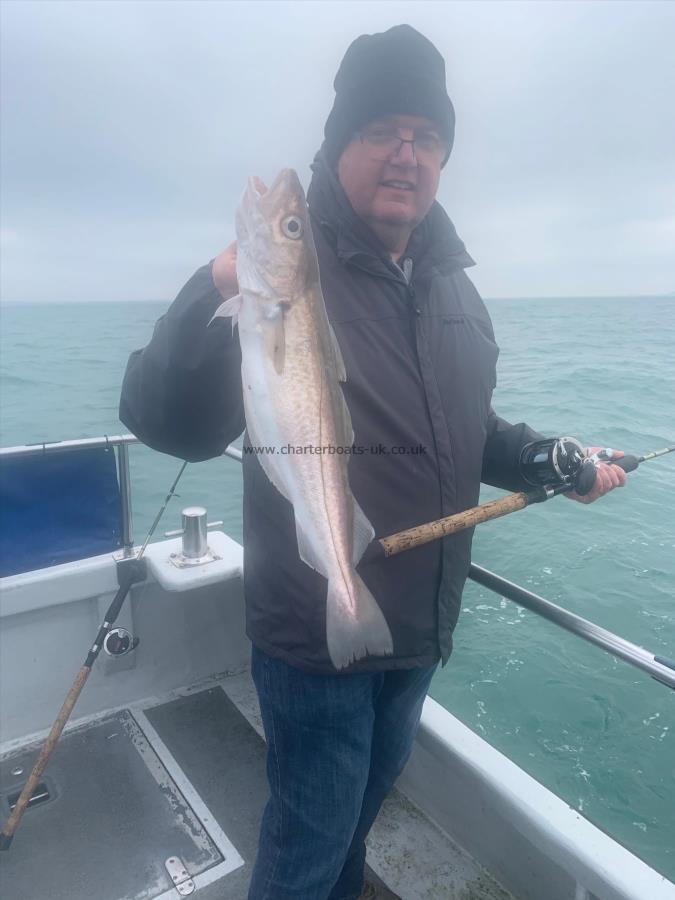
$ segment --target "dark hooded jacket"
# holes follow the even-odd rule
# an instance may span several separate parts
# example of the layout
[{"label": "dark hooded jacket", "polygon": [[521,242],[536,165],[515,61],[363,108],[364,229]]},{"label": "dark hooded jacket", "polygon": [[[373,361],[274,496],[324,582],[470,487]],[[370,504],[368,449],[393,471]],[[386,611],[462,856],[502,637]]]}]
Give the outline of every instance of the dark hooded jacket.
[{"label": "dark hooded jacket", "polygon": [[[436,202],[411,237],[399,269],[369,227],[356,216],[336,176],[318,153],[308,197],[326,307],[344,358],[347,376],[343,389],[353,422],[355,450],[349,461],[349,479],[355,497],[380,537],[466,509],[478,503],[480,481],[509,490],[526,489],[516,466],[522,445],[541,436],[524,424],[510,425],[491,410],[498,352],[488,312],[464,269],[474,264],[443,208]],[[214,286],[210,264],[198,270],[157,323],[150,345],[131,354],[122,389],[119,418],[148,446],[180,458],[199,462],[219,455],[245,429],[238,338],[226,319],[205,327],[222,299]],[[243,453],[244,585],[247,635],[262,650],[308,672],[335,673],[326,646],[326,580],[299,559],[292,507],[268,480],[254,454]],[[367,656],[342,670],[346,672],[427,666],[449,658],[470,558],[472,529],[386,559],[375,541],[357,568],[385,614],[393,637],[394,654],[386,657]]]}]

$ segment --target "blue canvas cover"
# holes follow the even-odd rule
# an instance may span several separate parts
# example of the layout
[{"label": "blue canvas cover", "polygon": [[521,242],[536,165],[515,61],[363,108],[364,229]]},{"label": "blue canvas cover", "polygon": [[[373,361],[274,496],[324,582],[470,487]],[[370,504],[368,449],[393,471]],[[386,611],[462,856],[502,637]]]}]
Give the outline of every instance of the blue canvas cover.
[{"label": "blue canvas cover", "polygon": [[110,446],[5,458],[0,461],[0,578],[114,551],[121,546],[122,525],[121,504],[114,449]]}]

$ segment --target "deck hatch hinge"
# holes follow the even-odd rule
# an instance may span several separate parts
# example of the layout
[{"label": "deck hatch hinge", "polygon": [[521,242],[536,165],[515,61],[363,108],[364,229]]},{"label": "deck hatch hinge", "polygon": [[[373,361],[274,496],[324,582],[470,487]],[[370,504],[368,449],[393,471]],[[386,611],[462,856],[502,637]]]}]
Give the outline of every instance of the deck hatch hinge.
[{"label": "deck hatch hinge", "polygon": [[195,889],[195,884],[187,871],[183,862],[178,856],[171,856],[165,862],[165,867],[177,891],[180,896],[187,896],[193,893]]}]

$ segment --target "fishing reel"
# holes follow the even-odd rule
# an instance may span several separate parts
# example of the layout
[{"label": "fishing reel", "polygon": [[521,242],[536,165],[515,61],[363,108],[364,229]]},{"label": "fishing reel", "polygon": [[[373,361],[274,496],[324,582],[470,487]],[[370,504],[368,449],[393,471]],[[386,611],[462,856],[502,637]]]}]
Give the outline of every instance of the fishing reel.
[{"label": "fishing reel", "polygon": [[139,638],[132,636],[128,630],[122,627],[117,627],[110,630],[104,639],[103,648],[106,654],[112,657],[120,657],[136,649],[139,643]]},{"label": "fishing reel", "polygon": [[519,467],[522,478],[529,484],[536,487],[564,487],[582,496],[589,493],[593,488],[596,478],[596,468],[593,460],[585,456],[584,449],[579,441],[571,437],[543,439],[528,443],[522,449],[519,460]]}]

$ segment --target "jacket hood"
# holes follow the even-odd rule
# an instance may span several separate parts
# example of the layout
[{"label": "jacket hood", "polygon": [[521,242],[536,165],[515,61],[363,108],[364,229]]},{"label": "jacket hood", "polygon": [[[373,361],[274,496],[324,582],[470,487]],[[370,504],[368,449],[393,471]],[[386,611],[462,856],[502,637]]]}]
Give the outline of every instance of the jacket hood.
[{"label": "jacket hood", "polygon": [[[383,265],[390,275],[393,262],[388,252],[375,233],[354,211],[337,175],[328,163],[324,145],[316,155],[311,167],[313,174],[307,195],[310,214],[334,247],[338,256],[372,271],[381,270]],[[413,230],[404,255],[412,258],[416,273],[437,269],[443,273],[475,265],[443,207],[436,200],[421,223]]]}]

